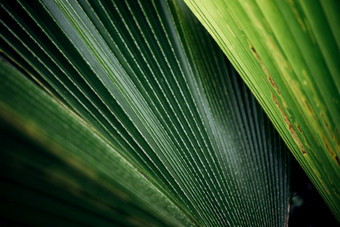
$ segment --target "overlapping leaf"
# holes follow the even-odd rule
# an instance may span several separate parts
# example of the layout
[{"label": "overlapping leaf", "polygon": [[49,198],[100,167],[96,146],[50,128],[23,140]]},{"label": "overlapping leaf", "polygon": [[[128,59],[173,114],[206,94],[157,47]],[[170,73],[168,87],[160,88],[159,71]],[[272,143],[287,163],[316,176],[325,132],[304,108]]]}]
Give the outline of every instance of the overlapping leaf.
[{"label": "overlapping leaf", "polygon": [[339,160],[340,142],[339,126],[340,122],[340,53],[339,18],[340,4],[336,1],[331,0],[321,1],[314,0],[310,1],[234,0],[227,1],[185,0],[191,9],[213,36],[259,101],[298,161],[317,188],[339,221],[340,219],[340,164]]}]

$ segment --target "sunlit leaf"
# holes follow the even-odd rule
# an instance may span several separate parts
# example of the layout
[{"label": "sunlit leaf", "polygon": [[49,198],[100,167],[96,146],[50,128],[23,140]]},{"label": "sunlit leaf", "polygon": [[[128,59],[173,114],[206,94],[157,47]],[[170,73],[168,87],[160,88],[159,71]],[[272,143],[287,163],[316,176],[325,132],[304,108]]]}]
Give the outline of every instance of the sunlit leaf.
[{"label": "sunlit leaf", "polygon": [[332,0],[319,1],[315,0],[308,1],[298,0],[294,1],[268,0],[229,0],[210,1],[206,0],[184,0],[214,38],[235,67],[258,100],[276,127],[295,157],[319,191],[339,221],[340,219],[340,135],[339,131],[340,119],[340,29],[340,5],[338,1]]}]

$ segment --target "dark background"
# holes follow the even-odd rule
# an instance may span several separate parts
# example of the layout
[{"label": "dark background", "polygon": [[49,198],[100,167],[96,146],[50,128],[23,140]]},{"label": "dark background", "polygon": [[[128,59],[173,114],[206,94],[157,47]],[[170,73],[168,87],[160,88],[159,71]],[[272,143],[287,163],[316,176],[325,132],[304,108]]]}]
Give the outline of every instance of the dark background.
[{"label": "dark background", "polygon": [[292,192],[290,200],[290,211],[288,225],[290,227],[335,227],[340,226],[337,222],[335,218],[319,194],[316,189],[302,169],[297,162],[291,154],[291,192]]}]

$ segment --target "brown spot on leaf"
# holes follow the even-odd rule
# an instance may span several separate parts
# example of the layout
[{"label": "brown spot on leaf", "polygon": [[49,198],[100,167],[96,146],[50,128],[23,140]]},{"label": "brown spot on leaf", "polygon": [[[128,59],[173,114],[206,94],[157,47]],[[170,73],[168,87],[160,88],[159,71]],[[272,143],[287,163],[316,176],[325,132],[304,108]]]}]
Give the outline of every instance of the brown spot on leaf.
[{"label": "brown spot on leaf", "polygon": [[338,156],[335,156],[335,159],[338,166],[340,166],[340,161]]},{"label": "brown spot on leaf", "polygon": [[330,133],[330,130],[327,122],[323,113],[321,115],[324,122],[326,126],[326,127]]},{"label": "brown spot on leaf", "polygon": [[294,140],[298,145],[300,148],[303,155],[306,155],[306,152],[301,142],[294,129],[294,128],[288,118],[286,114],[283,110],[280,104],[276,98],[274,94],[272,94],[272,99],[273,99],[275,103],[278,107],[284,120],[287,125],[290,132]]},{"label": "brown spot on leaf", "polygon": [[271,76],[270,77],[270,74],[268,78],[271,84],[277,92],[280,96],[281,94],[278,87]]},{"label": "brown spot on leaf", "polygon": [[306,99],[305,101],[305,105],[306,105],[308,109],[308,113],[311,117],[313,114],[313,113],[309,104]]},{"label": "brown spot on leaf", "polygon": [[250,44],[250,49],[251,49],[256,58],[259,62],[263,70],[268,77],[268,79],[273,88],[274,88],[279,95],[281,95],[280,91],[277,85],[271,76],[268,70],[262,61],[262,60],[258,54],[249,40],[248,39],[249,46]]},{"label": "brown spot on leaf", "polygon": [[322,139],[325,145],[327,150],[331,156],[336,162],[336,163],[339,167],[340,164],[339,159],[335,153],[331,150],[327,142],[323,136],[322,135]]}]

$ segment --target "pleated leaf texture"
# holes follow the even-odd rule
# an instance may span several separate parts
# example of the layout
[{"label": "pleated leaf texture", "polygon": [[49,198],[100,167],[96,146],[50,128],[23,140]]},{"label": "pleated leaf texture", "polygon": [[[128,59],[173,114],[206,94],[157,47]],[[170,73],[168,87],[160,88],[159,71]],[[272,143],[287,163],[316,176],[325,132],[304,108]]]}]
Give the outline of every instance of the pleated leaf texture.
[{"label": "pleated leaf texture", "polygon": [[202,0],[184,0],[214,38],[258,100],[288,146],[293,154],[316,187],[336,217],[340,222],[340,129],[340,61],[340,5],[338,0],[312,0],[308,1],[300,0],[289,1],[275,0],[220,0],[216,1]]},{"label": "pleated leaf texture", "polygon": [[[120,182],[119,191],[124,191],[124,183],[114,171],[121,165],[111,161],[119,155],[144,177],[139,182],[149,181],[150,188],[157,188],[159,192],[150,192],[137,184],[135,189],[130,188],[132,203],[136,205],[130,212],[131,217],[135,214],[144,222],[133,219],[126,223],[117,215],[105,215],[105,220],[127,225],[142,225],[152,219],[157,226],[161,222],[166,225],[241,226],[286,226],[289,197],[289,180],[288,151],[262,110],[214,41],[181,1],[56,1],[45,0],[41,1],[1,1],[1,52],[55,99],[62,103],[64,110],[58,111],[62,107],[49,108],[45,103],[41,109],[46,109],[46,116],[72,115],[72,121],[100,136],[101,144],[105,144],[106,150],[92,149],[95,140],[88,144],[85,151],[74,154],[89,163],[94,155],[97,159],[96,166],[86,165],[90,172],[100,169],[109,182]],[[49,128],[45,135],[54,129],[53,122],[40,122],[39,116],[31,105],[36,106],[52,98],[39,99],[42,94],[24,79],[26,87],[17,88],[15,80],[4,72],[1,76],[12,83],[10,91],[5,85],[0,88],[4,91],[0,102],[13,108],[17,105],[23,105],[21,109],[14,109],[19,116],[21,110],[27,111],[26,117],[35,112],[34,118],[26,118],[43,128]],[[123,206],[115,196],[116,191],[112,188],[104,193],[112,193],[112,197],[103,195],[91,186],[99,180],[95,175],[87,190],[97,196],[100,204],[105,203],[109,212],[111,203]],[[60,129],[52,134],[65,140],[73,141],[73,134]],[[144,197],[149,193],[161,200],[149,209],[143,208],[152,200]],[[69,206],[86,202],[74,195],[77,199],[68,202]],[[39,138],[33,138],[34,131],[26,130],[26,136],[39,143]],[[76,137],[75,142],[87,141],[86,133]],[[29,94],[37,98],[31,99],[25,97],[25,88]],[[7,101],[6,95],[13,94],[13,102]],[[84,209],[97,216],[92,207]],[[73,154],[73,145],[64,149]],[[45,152],[61,156],[45,147]],[[77,178],[74,186],[83,187]],[[57,193],[46,188],[44,193]],[[32,158],[33,163],[39,164],[39,159]],[[97,225],[93,218],[88,224]],[[130,209],[128,205],[124,211],[127,215]],[[78,166],[76,160],[69,165]],[[152,212],[158,207],[163,210]],[[71,216],[63,221],[73,220]],[[126,181],[134,182],[125,177]]]},{"label": "pleated leaf texture", "polygon": [[25,225],[40,226],[110,226],[114,225],[123,226],[161,226],[165,224],[173,226],[189,226],[193,224],[189,217],[179,207],[175,205],[158,189],[152,184],[110,144],[105,141],[101,136],[76,115],[52,98],[9,64],[0,59],[0,133],[1,137],[0,160],[0,205],[0,221],[2,225],[19,226]]}]

